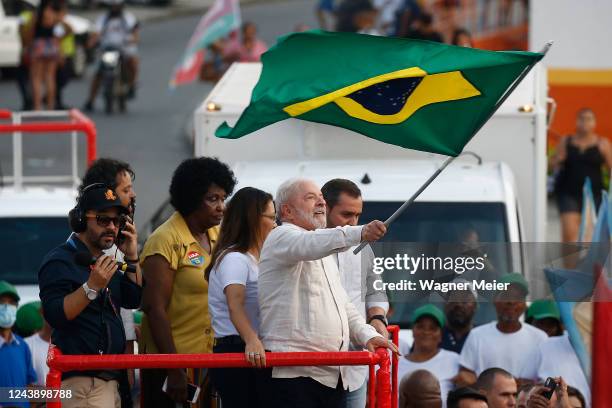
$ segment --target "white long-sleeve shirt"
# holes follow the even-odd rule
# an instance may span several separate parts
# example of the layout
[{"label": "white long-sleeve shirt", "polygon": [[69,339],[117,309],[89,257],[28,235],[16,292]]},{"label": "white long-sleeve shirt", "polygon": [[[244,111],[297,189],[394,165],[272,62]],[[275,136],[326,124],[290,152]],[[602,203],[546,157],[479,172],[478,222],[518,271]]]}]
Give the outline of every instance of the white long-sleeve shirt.
[{"label": "white long-sleeve shirt", "polygon": [[[372,326],[366,324],[364,318],[351,302],[342,286],[336,261],[329,255],[343,251],[360,243],[362,226],[350,226],[309,231],[289,223],[284,223],[269,234],[263,246],[260,258],[259,287],[258,297],[260,309],[260,336],[266,349],[274,352],[307,351],[327,352],[332,351],[348,351],[350,342],[364,346],[370,339],[379,335]],[[359,387],[347,374],[348,366],[319,366],[315,367],[274,367],[272,376],[276,378],[309,377],[330,388],[336,388],[341,374],[344,388],[355,389]]]},{"label": "white long-sleeve shirt", "polygon": [[[340,274],[341,283],[346,292],[350,300],[365,320],[368,310],[373,307],[379,307],[385,310],[385,316],[389,307],[385,291],[376,291],[373,286],[373,282],[381,277],[373,273],[373,263],[374,253],[370,247],[366,246],[361,252],[355,255],[353,252],[354,247],[350,248],[349,250],[332,255],[336,259]],[[363,385],[368,373],[368,366],[352,366],[347,369],[347,379],[349,384],[359,384]],[[350,344],[350,350],[362,350],[362,348],[354,344]],[[349,387],[349,391],[354,391],[355,389]]]}]

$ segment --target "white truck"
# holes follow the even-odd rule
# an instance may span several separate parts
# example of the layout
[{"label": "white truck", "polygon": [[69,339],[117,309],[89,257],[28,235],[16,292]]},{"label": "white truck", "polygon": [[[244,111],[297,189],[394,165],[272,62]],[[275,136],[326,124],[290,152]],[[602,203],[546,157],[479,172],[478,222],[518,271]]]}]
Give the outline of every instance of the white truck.
[{"label": "white truck", "polygon": [[[50,250],[66,241],[71,233],[68,222],[67,213],[76,205],[77,187],[80,183],[79,172],[77,131],[73,131],[67,135],[50,131],[44,135],[21,132],[5,132],[3,125],[22,125],[34,124],[42,128],[47,124],[56,125],[67,115],[69,126],[76,125],[78,121],[87,120],[82,115],[64,111],[44,112],[10,112],[2,111],[0,116],[0,138],[12,137],[12,152],[3,152],[0,159],[5,159],[4,174],[0,174],[0,245],[4,265],[0,270],[0,280],[5,280],[15,285],[21,298],[20,305],[39,299],[38,272],[41,261]],[[60,160],[66,154],[54,159],[50,154],[58,147],[62,148],[70,146],[69,160]],[[95,159],[95,148],[87,149],[89,161]],[[95,145],[95,133],[93,138],[89,138],[87,143]],[[7,161],[12,164],[10,171],[6,166]],[[32,153],[35,144],[38,152]]]}]

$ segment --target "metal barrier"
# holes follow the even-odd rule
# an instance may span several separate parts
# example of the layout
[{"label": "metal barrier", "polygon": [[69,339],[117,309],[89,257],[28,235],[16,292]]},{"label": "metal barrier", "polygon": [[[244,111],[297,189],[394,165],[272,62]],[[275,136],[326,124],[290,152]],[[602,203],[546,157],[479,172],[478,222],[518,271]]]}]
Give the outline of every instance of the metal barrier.
[{"label": "metal barrier", "polygon": [[[62,372],[107,369],[120,369],[187,368],[246,368],[251,367],[245,358],[244,353],[176,354],[107,355],[65,355],[55,346],[51,344],[46,362],[50,368],[46,381],[47,389],[60,389]],[[366,351],[336,352],[266,352],[266,367],[297,366],[313,366],[368,365],[370,374],[368,387],[369,393],[369,407],[384,408],[397,407],[397,369],[398,357],[393,354],[391,358],[388,350],[380,348],[374,353]],[[398,344],[399,326],[389,326],[388,330],[392,334],[394,344]],[[61,408],[61,400],[47,400],[48,408]],[[374,365],[379,365],[379,369],[375,372]]]},{"label": "metal barrier", "polygon": [[[97,140],[97,131],[93,122],[78,110],[74,109],[68,111],[46,111],[14,112],[6,110],[0,110],[0,120],[10,120],[10,123],[0,123],[0,133],[11,133],[13,137],[13,154],[14,160],[12,177],[4,177],[5,181],[12,181],[17,188],[21,187],[24,181],[40,183],[72,181],[75,185],[79,184],[77,158],[77,133],[85,133],[87,145],[87,167],[96,159],[97,150],[96,146]],[[71,153],[72,165],[70,177],[47,176],[35,176],[23,177],[23,159],[22,132],[37,133],[71,132]],[[45,119],[43,121],[23,123],[23,119],[34,120]]]}]

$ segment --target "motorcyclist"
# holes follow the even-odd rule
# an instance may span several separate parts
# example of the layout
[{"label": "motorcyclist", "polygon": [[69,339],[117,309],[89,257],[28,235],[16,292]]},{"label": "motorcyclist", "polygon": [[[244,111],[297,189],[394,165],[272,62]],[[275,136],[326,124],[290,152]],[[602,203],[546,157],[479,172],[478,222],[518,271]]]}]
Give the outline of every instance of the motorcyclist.
[{"label": "motorcyclist", "polygon": [[[139,40],[139,24],[134,15],[124,9],[124,0],[105,0],[105,4],[109,7],[109,10],[98,18],[95,25],[95,33],[91,35],[88,41],[88,45],[92,47],[98,44],[102,50],[106,48],[116,48],[121,50],[127,71],[128,83],[128,92],[127,97],[132,99],[135,95],[135,86],[137,78],[139,61],[137,45]],[[94,107],[94,103],[101,81],[101,74],[99,69],[92,82],[89,97],[84,107],[85,111],[93,111]]]}]

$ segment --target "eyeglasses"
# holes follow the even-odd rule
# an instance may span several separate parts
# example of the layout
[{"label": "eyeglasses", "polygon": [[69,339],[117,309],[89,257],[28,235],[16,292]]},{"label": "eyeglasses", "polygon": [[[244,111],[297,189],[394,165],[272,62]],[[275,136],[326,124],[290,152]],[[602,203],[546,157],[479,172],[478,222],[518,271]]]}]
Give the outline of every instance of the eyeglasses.
[{"label": "eyeglasses", "polygon": [[115,227],[120,228],[125,222],[125,216],[121,215],[122,216],[113,217],[105,215],[87,215],[86,218],[95,218],[98,226],[103,227],[108,227],[112,221]]}]

